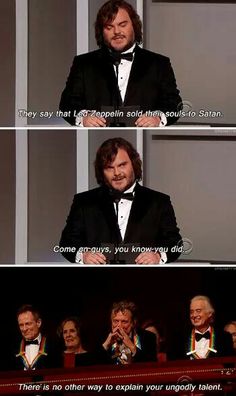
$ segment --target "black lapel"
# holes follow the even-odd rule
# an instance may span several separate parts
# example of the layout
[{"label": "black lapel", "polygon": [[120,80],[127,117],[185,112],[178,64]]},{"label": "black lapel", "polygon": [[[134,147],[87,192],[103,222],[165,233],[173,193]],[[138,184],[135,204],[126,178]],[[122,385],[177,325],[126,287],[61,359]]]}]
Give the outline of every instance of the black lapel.
[{"label": "black lapel", "polygon": [[121,236],[116,216],[113,202],[110,196],[106,187],[102,187],[99,192],[98,199],[98,204],[108,225],[108,227],[112,236],[112,241],[110,242],[121,242],[122,239]]},{"label": "black lapel", "polygon": [[149,206],[148,200],[148,196],[145,192],[144,188],[138,184],[137,184],[135,188],[135,196],[132,205],[128,222],[124,239],[124,242],[127,243],[133,240],[134,235],[136,235],[137,231],[140,227],[140,219],[142,219],[147,210]]},{"label": "black lapel", "polygon": [[138,86],[139,88],[140,84],[143,74],[146,69],[145,64],[145,57],[143,53],[143,50],[138,46],[136,46],[134,60],[131,69],[128,83],[124,102],[124,105],[127,105],[127,103],[132,104],[133,97],[134,98],[136,98],[135,104],[136,102],[137,104],[137,92],[139,92]]},{"label": "black lapel", "polygon": [[99,62],[97,66],[100,70],[100,75],[104,76],[103,77],[104,84],[108,85],[107,86],[107,92],[109,92],[110,98],[110,105],[114,105],[113,106],[117,105],[117,94],[119,97],[119,101],[121,104],[122,100],[120,94],[120,92],[117,87],[117,81],[111,56],[110,57],[109,52],[107,48],[102,48],[99,53]]}]

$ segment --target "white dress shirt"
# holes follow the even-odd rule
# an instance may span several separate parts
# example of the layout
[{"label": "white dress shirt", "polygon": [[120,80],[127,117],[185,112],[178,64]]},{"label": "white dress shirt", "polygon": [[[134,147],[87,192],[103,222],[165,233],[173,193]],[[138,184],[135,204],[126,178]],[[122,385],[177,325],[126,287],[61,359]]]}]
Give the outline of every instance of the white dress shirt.
[{"label": "white dress shirt", "polygon": [[[135,52],[133,55],[133,60],[131,61],[125,60],[127,59],[121,59],[121,61],[119,65],[118,66],[118,84],[122,100],[124,102],[126,92],[130,74],[131,69],[135,55]],[[133,52],[136,45],[135,43],[133,46],[126,51],[122,52],[122,54],[127,54],[125,53]],[[115,75],[116,73],[116,67],[114,64],[113,68],[114,66]]]},{"label": "white dress shirt", "polygon": [[[209,348],[210,342],[210,340],[205,338],[202,338],[198,341],[195,340],[195,348],[197,355],[201,358],[206,358],[207,353]],[[199,334],[203,334],[196,330],[195,329],[195,334],[197,333]],[[210,327],[205,331],[210,331]]]},{"label": "white dress shirt", "polygon": [[40,333],[36,339],[38,341],[38,345],[34,344],[26,345],[25,350],[26,357],[29,363],[31,364],[37,355],[38,354],[41,341],[42,337]]},{"label": "white dress shirt", "polygon": [[[133,201],[122,198],[121,198],[119,202],[118,203],[118,223],[122,239],[123,241],[124,239],[124,238],[127,226],[131,208],[132,206]],[[133,193],[136,183],[136,181],[130,188],[125,191],[125,193]],[[114,208],[116,212],[116,205],[114,201]]]}]

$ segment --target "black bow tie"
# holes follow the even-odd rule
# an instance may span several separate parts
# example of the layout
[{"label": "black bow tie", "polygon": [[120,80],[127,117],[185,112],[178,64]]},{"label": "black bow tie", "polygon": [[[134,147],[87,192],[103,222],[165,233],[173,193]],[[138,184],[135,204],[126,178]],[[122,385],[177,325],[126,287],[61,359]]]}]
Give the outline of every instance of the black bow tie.
[{"label": "black bow tie", "polygon": [[25,340],[25,344],[26,346],[29,345],[33,345],[31,344],[35,345],[39,345],[39,343],[37,339],[35,340]]},{"label": "black bow tie", "polygon": [[133,58],[133,53],[135,52],[130,52],[122,54],[122,53],[114,51],[112,51],[111,54],[111,56],[113,63],[119,65],[121,61],[121,59],[124,59],[129,61],[132,62]]},{"label": "black bow tie", "polygon": [[208,331],[202,334],[198,333],[195,333],[195,338],[197,342],[201,340],[202,338],[209,339],[210,339],[210,332]]},{"label": "black bow tie", "polygon": [[128,200],[132,201],[134,198],[134,194],[130,192],[130,193],[121,192],[116,190],[110,190],[109,193],[112,198],[114,202],[119,202],[122,198]]}]

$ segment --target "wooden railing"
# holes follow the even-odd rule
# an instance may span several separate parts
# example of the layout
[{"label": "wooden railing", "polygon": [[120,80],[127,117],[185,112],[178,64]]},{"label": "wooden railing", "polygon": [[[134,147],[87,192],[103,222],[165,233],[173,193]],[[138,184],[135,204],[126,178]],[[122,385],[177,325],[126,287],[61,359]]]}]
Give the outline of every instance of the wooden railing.
[{"label": "wooden railing", "polygon": [[231,357],[227,358],[215,358],[203,360],[186,361],[177,361],[161,363],[148,363],[119,366],[101,366],[79,367],[71,369],[58,369],[5,372],[0,372],[0,395],[21,395],[33,394],[37,395],[46,394],[56,395],[62,393],[82,394],[96,392],[101,395],[104,391],[109,396],[108,390],[110,393],[125,394],[129,391],[143,391],[143,393],[148,395],[153,392],[159,395],[163,394],[179,394],[178,391],[185,395],[202,394],[207,394],[216,395],[223,391],[227,392],[232,395],[236,395],[236,357]]}]

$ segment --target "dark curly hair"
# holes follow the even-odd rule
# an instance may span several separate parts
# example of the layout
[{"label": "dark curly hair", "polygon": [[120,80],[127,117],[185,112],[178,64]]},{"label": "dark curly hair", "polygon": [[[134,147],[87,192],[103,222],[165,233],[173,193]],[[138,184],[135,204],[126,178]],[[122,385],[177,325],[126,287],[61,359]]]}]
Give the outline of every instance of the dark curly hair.
[{"label": "dark curly hair", "polygon": [[129,311],[131,312],[132,320],[135,324],[137,321],[137,307],[135,303],[131,301],[126,300],[122,300],[124,301],[114,302],[111,311],[111,317],[119,312],[121,312],[123,313],[128,310]]},{"label": "dark curly hair", "polygon": [[100,47],[104,45],[103,30],[104,26],[114,20],[117,14],[119,9],[121,8],[127,11],[132,22],[135,37],[135,41],[139,44],[141,44],[143,39],[142,34],[142,23],[139,16],[136,11],[132,6],[132,5],[127,2],[123,0],[110,0],[104,4],[99,10],[97,16],[95,24],[95,36],[98,46]]},{"label": "dark curly hair", "polygon": [[95,174],[97,182],[100,186],[105,184],[104,173],[104,168],[113,161],[116,156],[119,149],[124,149],[127,153],[131,161],[133,168],[135,176],[135,180],[140,181],[142,178],[142,162],[138,153],[131,144],[131,143],[120,137],[112,138],[105,141],[100,147],[97,152],[96,157],[94,164],[95,168]]}]

